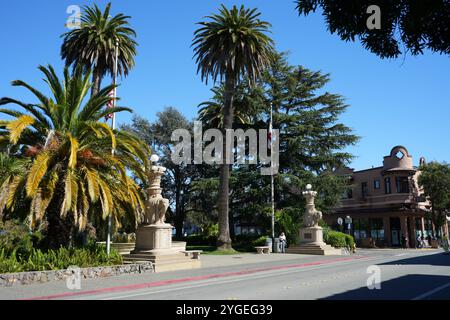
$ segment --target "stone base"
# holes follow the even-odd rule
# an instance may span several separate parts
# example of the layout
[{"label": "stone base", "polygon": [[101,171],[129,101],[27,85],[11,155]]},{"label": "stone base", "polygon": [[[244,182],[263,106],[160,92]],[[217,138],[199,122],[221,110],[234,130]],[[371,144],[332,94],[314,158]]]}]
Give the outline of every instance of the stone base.
[{"label": "stone base", "polygon": [[135,250],[132,251],[132,253],[138,253],[144,251],[154,253],[162,252],[163,253],[168,249],[170,250],[172,247],[172,231],[173,227],[169,224],[153,224],[151,225],[145,225],[139,226],[136,232],[136,241]]},{"label": "stone base", "polygon": [[178,252],[170,249],[165,252],[158,252],[157,254],[153,254],[144,252],[138,253],[134,253],[127,255],[123,256],[126,263],[143,263],[149,261],[153,263],[155,272],[159,272],[180,270],[200,268],[201,266],[201,260],[192,259],[191,257],[187,257],[184,253]]},{"label": "stone base", "polygon": [[342,255],[342,250],[333,247],[324,243],[322,244],[307,244],[293,245],[289,246],[286,250],[287,253],[293,254],[297,254],[320,255]]},{"label": "stone base", "polygon": [[312,227],[304,228],[300,229],[300,243],[296,245],[291,245],[286,250],[287,253],[298,254],[323,255],[342,255],[342,250],[333,247],[323,242],[323,228],[316,226],[318,227]]},{"label": "stone base", "polygon": [[320,227],[307,227],[309,228],[304,228],[300,229],[299,233],[300,239],[300,244],[312,244],[310,243],[317,244],[324,244],[323,237],[323,229]]},{"label": "stone base", "polygon": [[172,231],[173,227],[169,224],[156,224],[152,225],[147,225],[139,226],[136,232],[136,242],[135,249],[129,254],[123,256],[125,263],[139,263],[152,262],[155,272],[172,271],[178,270],[200,268],[201,266],[201,261],[187,257],[181,252],[186,250],[186,242],[172,242]]}]

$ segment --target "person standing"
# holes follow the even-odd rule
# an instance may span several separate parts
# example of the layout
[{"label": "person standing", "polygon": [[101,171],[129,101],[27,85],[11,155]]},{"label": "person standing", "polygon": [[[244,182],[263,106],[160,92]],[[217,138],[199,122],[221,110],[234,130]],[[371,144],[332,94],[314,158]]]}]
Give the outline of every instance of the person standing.
[{"label": "person standing", "polygon": [[279,239],[280,243],[280,251],[281,253],[285,253],[285,250],[287,239],[284,232],[283,231],[280,235]]},{"label": "person standing", "polygon": [[417,248],[421,249],[422,247],[423,249],[423,244],[422,239],[420,233],[417,238]]}]

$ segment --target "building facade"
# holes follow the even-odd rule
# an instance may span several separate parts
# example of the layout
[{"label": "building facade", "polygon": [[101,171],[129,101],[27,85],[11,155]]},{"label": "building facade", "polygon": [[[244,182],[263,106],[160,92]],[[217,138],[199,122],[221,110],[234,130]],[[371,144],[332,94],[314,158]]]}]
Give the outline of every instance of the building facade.
[{"label": "building facade", "polygon": [[[448,224],[441,230],[436,230],[428,214],[431,209],[430,203],[424,198],[417,182],[420,172],[413,164],[413,159],[406,148],[402,146],[396,146],[391,151],[389,155],[384,157],[383,166],[359,171],[348,169],[340,170],[339,174],[347,176],[351,182],[351,186],[344,194],[340,205],[330,214],[324,216],[324,220],[333,227],[352,234],[358,245],[384,247],[416,247],[418,237],[423,235],[426,239],[429,235],[434,238],[439,236],[443,233],[448,236]],[[420,162],[425,161],[421,157]],[[339,225],[338,221],[344,224]],[[351,221],[350,225],[346,223]]]}]

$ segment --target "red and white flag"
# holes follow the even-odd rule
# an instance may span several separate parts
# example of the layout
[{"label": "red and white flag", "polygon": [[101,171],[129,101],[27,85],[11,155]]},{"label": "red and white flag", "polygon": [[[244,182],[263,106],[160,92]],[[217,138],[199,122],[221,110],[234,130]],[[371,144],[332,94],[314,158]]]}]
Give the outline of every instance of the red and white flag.
[{"label": "red and white flag", "polygon": [[[108,95],[111,99],[107,102],[106,107],[108,109],[112,108],[114,107],[114,103],[115,89],[112,89],[108,94]],[[105,120],[107,120],[113,118],[113,114],[109,114],[105,116]]]}]

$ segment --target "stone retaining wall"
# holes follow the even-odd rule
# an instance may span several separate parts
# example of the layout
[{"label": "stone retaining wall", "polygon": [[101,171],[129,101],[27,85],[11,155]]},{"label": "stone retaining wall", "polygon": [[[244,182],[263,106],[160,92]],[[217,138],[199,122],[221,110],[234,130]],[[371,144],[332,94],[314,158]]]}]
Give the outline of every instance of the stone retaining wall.
[{"label": "stone retaining wall", "polygon": [[[14,273],[0,274],[0,287],[5,287],[34,284],[37,283],[44,283],[54,281],[64,280],[73,275],[72,270],[69,270],[64,270],[37,271]],[[150,272],[154,272],[154,265],[149,261],[148,263],[135,264],[131,264],[111,266],[92,267],[86,268],[80,268],[80,273],[81,279],[87,279],[107,277],[123,274],[132,274]]]}]

